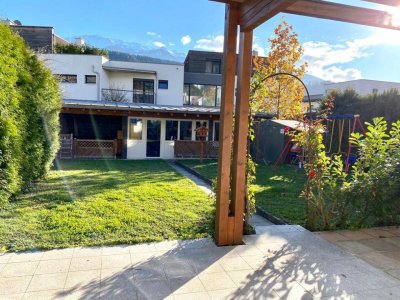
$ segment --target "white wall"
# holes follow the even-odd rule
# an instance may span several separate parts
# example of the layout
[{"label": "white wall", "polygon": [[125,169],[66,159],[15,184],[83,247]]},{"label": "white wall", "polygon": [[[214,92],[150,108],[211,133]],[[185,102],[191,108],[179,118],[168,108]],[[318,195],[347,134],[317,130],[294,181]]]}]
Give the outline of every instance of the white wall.
[{"label": "white wall", "polygon": [[[161,133],[160,154],[160,158],[165,159],[174,159],[174,141],[165,140],[166,126],[166,119],[156,118],[140,118],[142,121],[142,140],[129,140],[129,129],[130,117],[127,122],[128,122],[127,126],[128,130],[127,151],[127,159],[144,159],[148,157],[146,157],[147,125],[147,120],[161,120]],[[209,127],[209,122],[206,120],[203,121],[199,120],[183,120],[169,119],[167,120],[182,121],[192,121],[192,140],[195,140],[196,134],[194,130],[197,121],[203,122],[207,122],[207,126]],[[180,123],[178,123],[178,137],[180,130]],[[139,117],[131,117],[136,119]]]},{"label": "white wall", "polygon": [[326,94],[334,90],[338,90],[343,91],[347,89],[354,89],[358,94],[363,95],[372,94],[375,89],[377,93],[382,93],[391,89],[396,89],[400,90],[400,83],[392,82],[379,81],[373,80],[359,79],[361,80],[356,80],[337,83],[325,84],[325,90]]},{"label": "white wall", "polygon": [[[109,86],[113,86],[120,87],[127,90],[133,90],[133,78],[146,79],[151,79],[155,81],[155,90],[156,104],[163,105],[183,106],[184,69],[183,65],[173,64],[161,64],[139,63],[113,61],[109,61],[104,64],[104,67],[116,69],[112,71],[110,70],[105,71],[107,72],[109,77]],[[158,80],[168,80],[168,89],[158,89]],[[147,71],[149,73],[141,72],[135,72],[135,70]],[[123,71],[115,71],[118,69],[123,69]]]},{"label": "white wall", "polygon": [[[41,54],[40,56],[48,67],[52,70],[53,74],[66,74],[77,75],[77,83],[60,83],[60,87],[63,99],[86,100],[98,100],[98,93],[99,83],[101,86],[104,76],[104,72],[102,68],[102,64],[104,59],[102,56],[91,55],[59,54]],[[96,75],[96,84],[85,84],[85,75]],[[93,71],[94,70],[100,73],[100,79]]]}]

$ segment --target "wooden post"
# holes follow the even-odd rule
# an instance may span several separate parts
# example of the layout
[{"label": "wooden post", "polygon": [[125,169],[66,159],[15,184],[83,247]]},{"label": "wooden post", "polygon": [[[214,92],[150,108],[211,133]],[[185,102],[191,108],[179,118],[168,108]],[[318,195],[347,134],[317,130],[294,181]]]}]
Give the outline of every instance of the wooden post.
[{"label": "wooden post", "polygon": [[233,238],[229,231],[233,231],[232,225],[233,225],[232,219],[229,215],[230,189],[231,161],[232,139],[232,130],[235,89],[236,58],[237,40],[238,13],[238,4],[233,3],[226,6],[225,17],[224,50],[222,73],[223,77],[220,122],[219,152],[218,161],[218,174],[216,198],[216,224],[215,241],[218,246],[233,244]]},{"label": "wooden post", "polygon": [[248,133],[249,100],[250,88],[250,82],[252,67],[252,51],[253,31],[240,32],[240,37],[237,84],[238,90],[236,102],[235,119],[235,128],[233,152],[232,189],[232,196],[231,209],[234,213],[234,217],[233,244],[242,244],[245,199],[246,193],[246,173]]}]

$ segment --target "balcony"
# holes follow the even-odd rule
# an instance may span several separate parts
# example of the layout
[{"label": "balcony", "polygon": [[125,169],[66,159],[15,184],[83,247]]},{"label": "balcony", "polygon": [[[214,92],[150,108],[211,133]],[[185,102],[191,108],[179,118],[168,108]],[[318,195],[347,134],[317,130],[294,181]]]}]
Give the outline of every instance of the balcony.
[{"label": "balcony", "polygon": [[139,103],[154,104],[155,102],[155,98],[154,94],[151,94],[139,93],[133,90],[111,89],[102,89],[102,100],[105,101],[121,103]]}]

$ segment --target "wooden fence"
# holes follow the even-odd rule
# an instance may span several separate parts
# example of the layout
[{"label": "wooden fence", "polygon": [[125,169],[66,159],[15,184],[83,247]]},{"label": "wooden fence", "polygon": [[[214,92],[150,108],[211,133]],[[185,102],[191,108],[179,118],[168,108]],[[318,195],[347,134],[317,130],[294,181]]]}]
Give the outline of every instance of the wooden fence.
[{"label": "wooden fence", "polygon": [[98,158],[111,159],[116,159],[116,152],[117,146],[115,140],[92,140],[74,139],[74,158],[93,158],[100,159]]},{"label": "wooden fence", "polygon": [[217,158],[219,149],[219,142],[213,141],[203,141],[205,142],[197,141],[175,141],[174,154],[176,158],[196,158],[200,157],[200,151],[201,147],[200,143],[204,143],[204,158]]}]

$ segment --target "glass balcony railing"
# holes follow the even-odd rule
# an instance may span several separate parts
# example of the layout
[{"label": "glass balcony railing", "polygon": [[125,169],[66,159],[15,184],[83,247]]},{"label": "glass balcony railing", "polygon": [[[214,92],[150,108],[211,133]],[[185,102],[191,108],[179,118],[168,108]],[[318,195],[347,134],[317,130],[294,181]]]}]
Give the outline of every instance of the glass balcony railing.
[{"label": "glass balcony railing", "polygon": [[154,100],[155,100],[154,94],[150,94],[140,93],[137,92],[132,90],[110,89],[102,89],[102,100],[105,101],[115,102],[122,103],[139,103],[154,104]]}]

